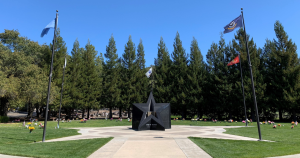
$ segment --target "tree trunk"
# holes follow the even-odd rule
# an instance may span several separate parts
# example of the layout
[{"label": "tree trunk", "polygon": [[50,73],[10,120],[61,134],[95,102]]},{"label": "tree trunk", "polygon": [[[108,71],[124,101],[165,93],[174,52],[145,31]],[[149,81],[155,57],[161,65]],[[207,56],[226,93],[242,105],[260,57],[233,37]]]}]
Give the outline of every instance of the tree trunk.
[{"label": "tree trunk", "polygon": [[34,107],[30,101],[29,100],[28,107],[28,117],[30,118],[34,117],[33,116]]},{"label": "tree trunk", "polygon": [[128,109],[128,118],[131,118],[130,106]]},{"label": "tree trunk", "polygon": [[[39,114],[42,115],[43,108],[41,107],[43,106],[39,106]],[[41,117],[42,117],[42,116],[41,115]]]},{"label": "tree trunk", "polygon": [[82,119],[86,118],[84,117],[85,109],[83,109],[82,112]]},{"label": "tree trunk", "polygon": [[186,108],[185,105],[182,111],[182,120],[183,118],[186,119]]},{"label": "tree trunk", "polygon": [[8,102],[7,98],[3,97],[1,98],[0,99],[0,105],[1,103],[0,112],[0,116],[7,116],[8,106]]},{"label": "tree trunk", "polygon": [[232,119],[232,112],[230,110],[228,119]]},{"label": "tree trunk", "polygon": [[253,121],[257,120],[255,118],[255,114],[254,109],[255,108],[251,107],[251,117],[252,121]]},{"label": "tree trunk", "polygon": [[279,120],[282,121],[283,119],[282,115],[282,111],[283,110],[279,109]]},{"label": "tree trunk", "polygon": [[41,114],[43,115],[42,118],[45,118],[45,110],[42,106],[41,109]]},{"label": "tree trunk", "polygon": [[35,109],[36,107],[36,117],[39,118],[39,104],[36,104]]},{"label": "tree trunk", "polygon": [[222,120],[222,117],[220,113],[218,113],[217,117],[218,115],[218,120]]},{"label": "tree trunk", "polygon": [[87,119],[88,118],[90,118],[90,108],[88,107]]},{"label": "tree trunk", "polygon": [[110,106],[109,111],[109,119],[113,118],[112,117],[112,108]]},{"label": "tree trunk", "polygon": [[294,109],[292,113],[293,117],[293,121],[297,121],[296,115],[296,111]]},{"label": "tree trunk", "polygon": [[200,120],[203,116],[203,112],[200,106],[198,106],[197,112],[197,116]]},{"label": "tree trunk", "polygon": [[122,118],[122,107],[120,107],[119,110],[119,118]]}]

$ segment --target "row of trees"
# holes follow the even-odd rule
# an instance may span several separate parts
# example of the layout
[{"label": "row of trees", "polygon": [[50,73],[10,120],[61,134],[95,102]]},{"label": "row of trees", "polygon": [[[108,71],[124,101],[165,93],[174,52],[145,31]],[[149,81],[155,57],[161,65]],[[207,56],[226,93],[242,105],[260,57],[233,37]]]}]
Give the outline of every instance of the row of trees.
[{"label": "row of trees", "polygon": [[[255,109],[253,105],[250,76],[247,59],[245,41],[245,34],[242,28],[236,32],[233,40],[226,44],[222,36],[218,43],[213,43],[207,53],[205,63],[196,38],[192,38],[189,55],[183,47],[178,31],[175,37],[173,46],[173,50],[170,54],[162,37],[158,44],[158,50],[153,67],[154,83],[153,95],[157,102],[170,102],[173,114],[182,115],[183,118],[196,116],[200,117],[227,118],[240,119],[244,118],[244,110],[239,65],[225,66],[240,53],[243,70],[244,86],[248,117],[254,119]],[[96,51],[94,46],[88,41],[85,47],[80,47],[78,40],[75,41],[70,55],[67,54],[67,49],[58,29],[55,50],[53,80],[51,91],[50,108],[54,111],[58,110],[64,60],[65,55],[68,61],[66,72],[62,106],[68,115],[75,109],[85,110],[103,108],[118,108],[122,111],[130,111],[131,103],[146,102],[151,88],[150,80],[144,75],[149,68],[145,67],[145,54],[143,44],[141,39],[136,49],[130,35],[125,47],[122,57],[118,57],[115,40],[113,34],[109,40],[104,56]],[[300,112],[299,103],[299,93],[300,65],[296,46],[285,32],[281,23],[277,21],[274,25],[274,29],[277,39],[267,40],[263,48],[257,48],[253,38],[247,35],[249,49],[260,117],[272,118],[278,113],[281,120],[284,113],[290,113],[296,120],[296,114]],[[20,36],[18,31],[12,30],[7,30],[0,34],[0,93],[1,107],[0,115],[6,115],[7,107],[17,107],[28,106],[29,116],[35,108],[45,111],[47,91],[47,83],[52,49],[52,45],[42,45]]]}]

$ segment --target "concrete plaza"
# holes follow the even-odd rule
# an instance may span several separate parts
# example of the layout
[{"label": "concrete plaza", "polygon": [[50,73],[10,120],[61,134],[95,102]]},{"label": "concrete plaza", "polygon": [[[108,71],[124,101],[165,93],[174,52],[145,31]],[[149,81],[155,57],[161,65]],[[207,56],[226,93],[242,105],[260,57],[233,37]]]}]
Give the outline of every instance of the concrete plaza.
[{"label": "concrete plaza", "polygon": [[[248,127],[234,126],[187,126],[173,125],[171,129],[164,131],[149,130],[145,131],[138,131],[131,129],[131,126],[98,127],[82,128],[73,128],[79,130],[80,135],[48,140],[46,142],[64,141],[71,140],[101,138],[114,137],[111,141],[90,155],[88,158],[100,158],[104,157],[109,158],[151,158],[149,157],[162,158],[208,158],[212,157],[191,141],[188,137],[200,137],[205,138],[228,139],[236,140],[257,141],[257,139],[240,136],[225,134],[226,128],[246,128]],[[300,157],[300,153],[296,155],[291,155],[279,157],[277,158],[295,158]],[[18,158],[14,156],[0,155],[1,158]]]}]

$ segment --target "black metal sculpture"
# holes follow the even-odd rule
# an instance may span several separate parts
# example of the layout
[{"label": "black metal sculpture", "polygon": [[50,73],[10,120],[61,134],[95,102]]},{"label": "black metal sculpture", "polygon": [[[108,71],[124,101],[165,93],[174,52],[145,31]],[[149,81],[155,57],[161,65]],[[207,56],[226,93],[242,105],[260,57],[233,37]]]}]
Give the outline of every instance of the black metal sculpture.
[{"label": "black metal sculpture", "polygon": [[148,99],[147,103],[135,103],[133,104],[132,117],[132,127],[133,129],[142,130],[161,130],[170,129],[171,127],[171,122],[170,103],[156,103],[153,96],[151,92],[148,98]]}]

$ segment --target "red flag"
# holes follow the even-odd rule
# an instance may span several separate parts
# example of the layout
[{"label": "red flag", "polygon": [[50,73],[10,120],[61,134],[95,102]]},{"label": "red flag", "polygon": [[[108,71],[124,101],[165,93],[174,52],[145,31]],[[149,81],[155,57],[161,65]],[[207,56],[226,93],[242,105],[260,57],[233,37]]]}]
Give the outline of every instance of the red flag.
[{"label": "red flag", "polygon": [[229,66],[236,64],[240,62],[239,60],[239,56],[236,57],[236,58],[226,65]]}]

